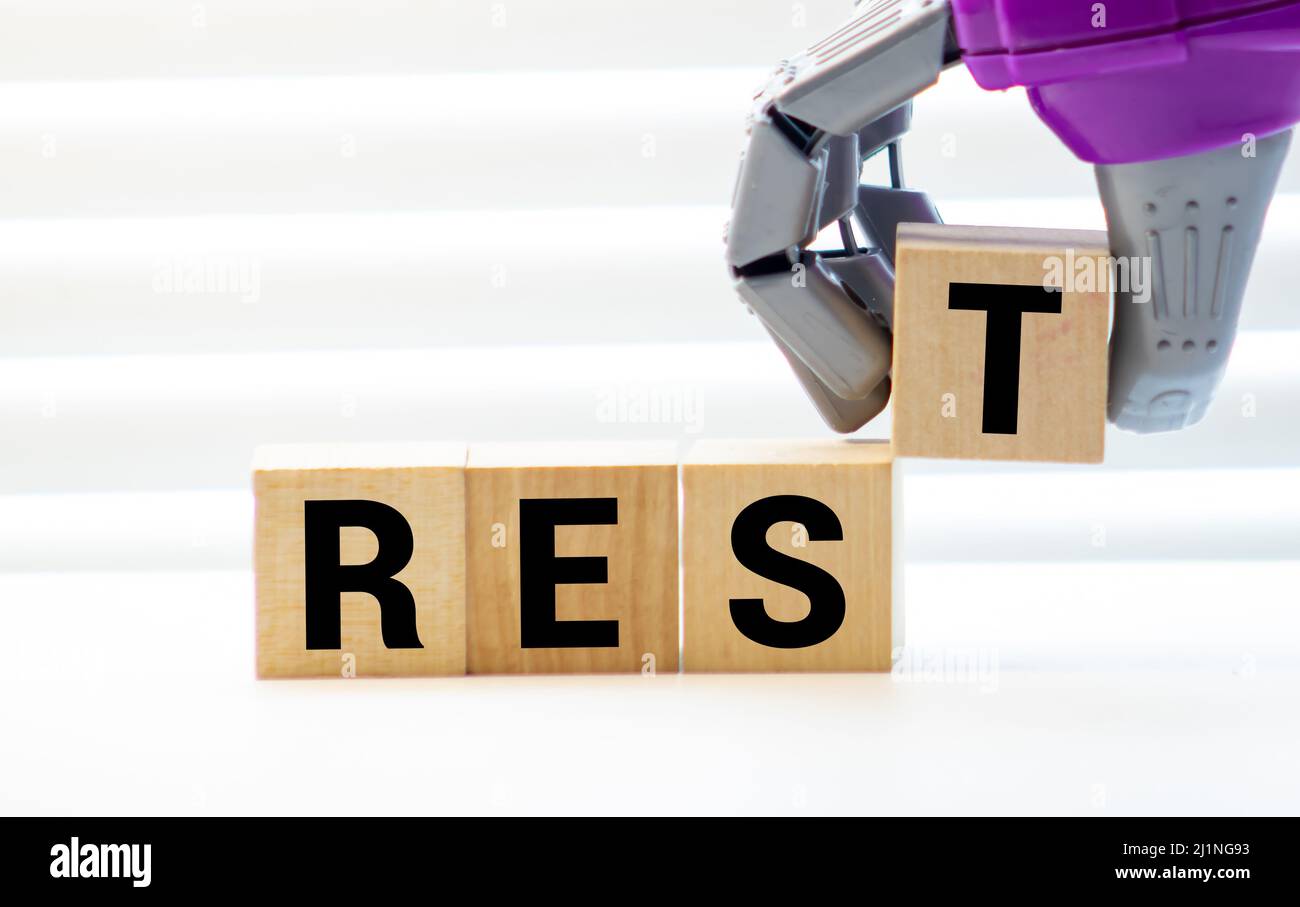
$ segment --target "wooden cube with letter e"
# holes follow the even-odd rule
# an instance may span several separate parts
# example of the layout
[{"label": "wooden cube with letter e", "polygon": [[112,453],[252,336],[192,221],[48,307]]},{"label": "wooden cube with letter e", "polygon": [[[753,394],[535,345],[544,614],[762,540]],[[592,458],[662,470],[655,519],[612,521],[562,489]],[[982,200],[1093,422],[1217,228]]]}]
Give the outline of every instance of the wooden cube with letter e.
[{"label": "wooden cube with letter e", "polygon": [[891,667],[893,651],[902,641],[901,613],[895,610],[894,589],[895,538],[893,462],[888,443],[840,440],[803,442],[705,441],[694,444],[683,465],[684,670],[692,672],[809,671],[886,671]]},{"label": "wooden cube with letter e", "polygon": [[1107,369],[1110,272],[1106,233],[1099,232],[913,224],[901,224],[898,231],[894,319],[893,440],[898,456],[1095,463],[1103,460]]},{"label": "wooden cube with letter e", "polygon": [[676,672],[678,665],[678,488],[675,443],[489,444],[471,446],[467,476],[468,666],[470,673],[559,673]]},{"label": "wooden cube with letter e", "polygon": [[254,466],[257,615],[257,671],[259,677],[339,677],[448,675],[465,673],[465,444],[355,445],[274,446],[258,449]]}]

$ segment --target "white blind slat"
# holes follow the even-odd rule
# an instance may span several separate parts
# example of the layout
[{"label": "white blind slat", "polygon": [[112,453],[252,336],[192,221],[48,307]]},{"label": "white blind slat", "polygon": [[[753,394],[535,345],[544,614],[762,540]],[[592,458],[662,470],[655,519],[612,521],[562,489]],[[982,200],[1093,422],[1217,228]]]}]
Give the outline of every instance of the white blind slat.
[{"label": "white blind slat", "polygon": [[[567,441],[648,437],[826,437],[826,432],[771,342],[705,343],[692,343],[156,356],[27,358],[0,360],[0,422],[8,433],[0,451],[0,493],[243,486],[255,445],[275,442],[426,439],[473,440],[553,439]],[[1109,430],[1105,470],[1300,466],[1300,358],[1296,354],[1299,332],[1254,332],[1240,336],[1218,400],[1203,422],[1184,432],[1147,436]],[[995,471],[1006,464],[936,461],[929,469]],[[865,435],[888,437],[888,416],[872,421]]]}]

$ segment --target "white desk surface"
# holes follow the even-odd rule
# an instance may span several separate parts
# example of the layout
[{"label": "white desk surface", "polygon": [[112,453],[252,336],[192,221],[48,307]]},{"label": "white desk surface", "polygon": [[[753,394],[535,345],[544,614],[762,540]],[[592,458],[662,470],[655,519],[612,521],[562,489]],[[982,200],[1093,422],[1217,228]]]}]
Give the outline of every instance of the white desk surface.
[{"label": "white desk surface", "polygon": [[918,564],[907,568],[909,664],[932,667],[974,651],[978,670],[949,683],[918,676],[826,675],[463,678],[427,680],[260,682],[253,680],[253,581],[249,572],[0,573],[0,628],[7,681],[0,696],[0,810],[3,814],[769,813],[1294,814],[1300,807],[1300,604],[1298,563]]}]

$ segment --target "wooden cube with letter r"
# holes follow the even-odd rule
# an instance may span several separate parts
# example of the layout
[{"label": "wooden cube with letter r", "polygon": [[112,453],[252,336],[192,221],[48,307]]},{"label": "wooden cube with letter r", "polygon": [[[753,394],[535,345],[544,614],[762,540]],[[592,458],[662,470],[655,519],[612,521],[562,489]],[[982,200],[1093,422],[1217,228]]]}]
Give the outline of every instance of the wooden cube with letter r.
[{"label": "wooden cube with letter r", "polygon": [[895,500],[892,457],[888,443],[840,440],[803,442],[703,441],[693,446],[683,465],[684,670],[692,672],[807,671],[885,671],[891,667],[893,651],[902,641],[901,614],[894,608]]},{"label": "wooden cube with letter r", "polygon": [[471,673],[621,673],[677,672],[678,662],[678,492],[676,444],[674,443],[487,444],[471,446],[467,474],[468,668]]},{"label": "wooden cube with letter r", "polygon": [[259,677],[339,677],[448,675],[465,673],[464,472],[467,448],[461,444],[277,445],[258,449],[254,467],[257,616],[257,671]]},{"label": "wooden cube with letter r", "polygon": [[897,456],[1096,463],[1103,459],[1107,376],[1110,264],[1105,232],[904,224],[898,230],[894,315],[893,436]]}]

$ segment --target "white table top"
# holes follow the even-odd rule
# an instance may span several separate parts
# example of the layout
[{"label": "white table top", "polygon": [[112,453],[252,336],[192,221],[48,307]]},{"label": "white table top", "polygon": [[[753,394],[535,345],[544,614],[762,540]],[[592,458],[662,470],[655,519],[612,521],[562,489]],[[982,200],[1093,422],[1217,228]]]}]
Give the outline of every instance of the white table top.
[{"label": "white table top", "polygon": [[[254,681],[252,579],[247,571],[0,573],[0,628],[9,680],[0,696],[0,721],[8,744],[0,752],[0,810],[6,814],[551,813],[1295,813],[1300,806],[1295,767],[1300,751],[1300,563],[1116,562],[1091,564],[919,564],[906,569],[910,674],[614,677],[475,677],[424,680],[269,682]],[[927,672],[948,665],[949,683]]]}]

